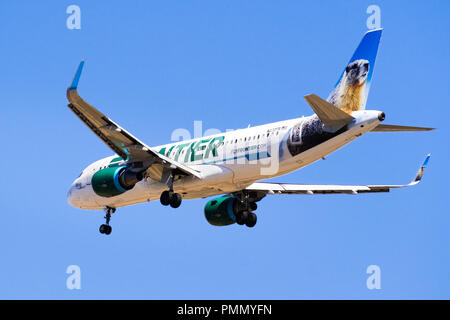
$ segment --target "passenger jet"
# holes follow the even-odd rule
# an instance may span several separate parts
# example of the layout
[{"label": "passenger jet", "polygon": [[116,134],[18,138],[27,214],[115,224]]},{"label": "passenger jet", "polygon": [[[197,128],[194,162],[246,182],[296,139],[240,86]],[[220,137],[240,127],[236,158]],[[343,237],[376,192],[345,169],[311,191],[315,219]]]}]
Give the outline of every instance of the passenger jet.
[{"label": "passenger jet", "polygon": [[386,118],[383,111],[365,109],[382,30],[377,28],[366,33],[326,101],[313,93],[304,97],[314,112],[314,115],[252,127],[195,139],[151,147],[143,142],[85,101],[78,94],[77,88],[84,63],[84,59],[79,65],[72,82],[67,90],[68,108],[116,154],[97,161],[85,168],[72,184],[68,193],[68,202],[74,207],[93,210],[104,209],[106,222],[100,226],[100,234],[111,234],[110,219],[116,208],[159,199],[162,205],[178,208],[184,199],[216,197],[206,203],[204,213],[207,221],[214,226],[239,225],[254,227],[257,221],[256,211],[258,202],[267,195],[290,194],[312,195],[321,194],[352,194],[388,192],[392,189],[416,185],[420,181],[430,156],[428,155],[411,183],[403,185],[319,185],[276,183],[259,181],[290,173],[321,159],[366,133],[371,132],[426,131],[434,128],[391,125],[381,123]]}]

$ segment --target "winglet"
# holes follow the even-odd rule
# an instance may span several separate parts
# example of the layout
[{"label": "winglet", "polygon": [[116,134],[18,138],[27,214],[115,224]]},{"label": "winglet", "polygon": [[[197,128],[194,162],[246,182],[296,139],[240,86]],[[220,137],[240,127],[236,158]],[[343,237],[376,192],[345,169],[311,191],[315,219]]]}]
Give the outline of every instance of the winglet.
[{"label": "winglet", "polygon": [[408,185],[413,185],[418,184],[421,180],[423,176],[424,172],[424,170],[428,164],[429,160],[431,156],[431,154],[428,154],[425,159],[423,163],[419,169],[415,177],[411,183]]},{"label": "winglet", "polygon": [[79,65],[75,74],[72,82],[69,88],[69,90],[73,90],[77,89],[78,84],[81,74],[85,62],[85,58],[84,60],[83,58]]}]

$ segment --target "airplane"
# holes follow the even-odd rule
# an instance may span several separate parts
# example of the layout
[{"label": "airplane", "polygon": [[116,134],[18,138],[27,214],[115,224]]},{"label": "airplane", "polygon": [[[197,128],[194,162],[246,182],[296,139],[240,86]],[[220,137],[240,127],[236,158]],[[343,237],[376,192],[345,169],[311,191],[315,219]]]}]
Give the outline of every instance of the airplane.
[{"label": "airplane", "polygon": [[312,94],[303,97],[314,111],[313,115],[246,128],[224,133],[152,147],[143,142],[78,96],[77,87],[85,61],[81,61],[71,84],[67,90],[68,106],[82,122],[102,140],[115,154],[88,165],[73,182],[67,196],[70,205],[77,208],[93,210],[104,209],[106,222],[99,227],[100,233],[109,235],[112,230],[110,223],[111,216],[117,208],[159,199],[162,205],[178,208],[184,199],[215,197],[207,202],[204,209],[205,218],[213,226],[225,226],[235,224],[254,227],[257,221],[256,213],[257,203],[267,195],[290,194],[312,195],[321,194],[356,194],[388,192],[392,189],[412,186],[419,183],[430,158],[429,153],[412,182],[404,185],[318,185],[265,182],[260,181],[289,173],[314,163],[366,133],[376,132],[427,131],[435,128],[416,127],[382,124],[386,114],[382,111],[365,109],[381,35],[383,29],[376,29],[366,32],[327,100]]}]

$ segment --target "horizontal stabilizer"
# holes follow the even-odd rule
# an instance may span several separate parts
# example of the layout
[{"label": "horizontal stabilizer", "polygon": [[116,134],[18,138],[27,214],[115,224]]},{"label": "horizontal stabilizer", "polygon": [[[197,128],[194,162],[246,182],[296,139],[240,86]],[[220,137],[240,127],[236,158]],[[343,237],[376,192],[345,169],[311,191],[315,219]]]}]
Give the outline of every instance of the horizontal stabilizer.
[{"label": "horizontal stabilizer", "polygon": [[397,132],[418,131],[428,131],[436,129],[434,128],[422,127],[408,126],[390,125],[384,124],[380,124],[371,131],[373,132]]},{"label": "horizontal stabilizer", "polygon": [[314,94],[311,94],[304,97],[316,114],[323,123],[327,131],[334,132],[338,130],[354,120],[354,118],[345,112],[326,101]]}]

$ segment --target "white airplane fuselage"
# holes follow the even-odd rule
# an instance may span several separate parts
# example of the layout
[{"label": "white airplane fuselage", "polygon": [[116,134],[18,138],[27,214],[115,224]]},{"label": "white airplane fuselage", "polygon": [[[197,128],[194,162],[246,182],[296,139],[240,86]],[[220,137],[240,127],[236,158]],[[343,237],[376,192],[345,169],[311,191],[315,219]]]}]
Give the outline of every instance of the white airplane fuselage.
[{"label": "white airplane fuselage", "polygon": [[[239,191],[258,180],[270,178],[286,174],[308,165],[326,156],[376,127],[384,117],[380,111],[370,110],[359,110],[351,114],[355,119],[343,129],[321,141],[313,144],[304,150],[300,148],[294,154],[287,143],[288,137],[293,134],[294,127],[301,129],[303,124],[315,116],[299,118],[252,127],[186,141],[182,141],[154,147],[152,149],[201,173],[202,179],[191,176],[187,176],[174,181],[173,190],[182,195],[183,199],[195,199]],[[94,190],[91,183],[93,175],[100,170],[108,167],[125,165],[126,161],[116,155],[98,160],[84,169],[82,173],[72,184],[68,193],[68,202],[75,207],[85,209],[100,209],[106,207],[115,208],[159,199],[162,192],[169,188],[166,184],[147,176],[128,191],[118,195],[109,197],[100,196]],[[218,142],[214,149],[210,147],[214,142]],[[299,144],[303,143],[300,136]]]}]

